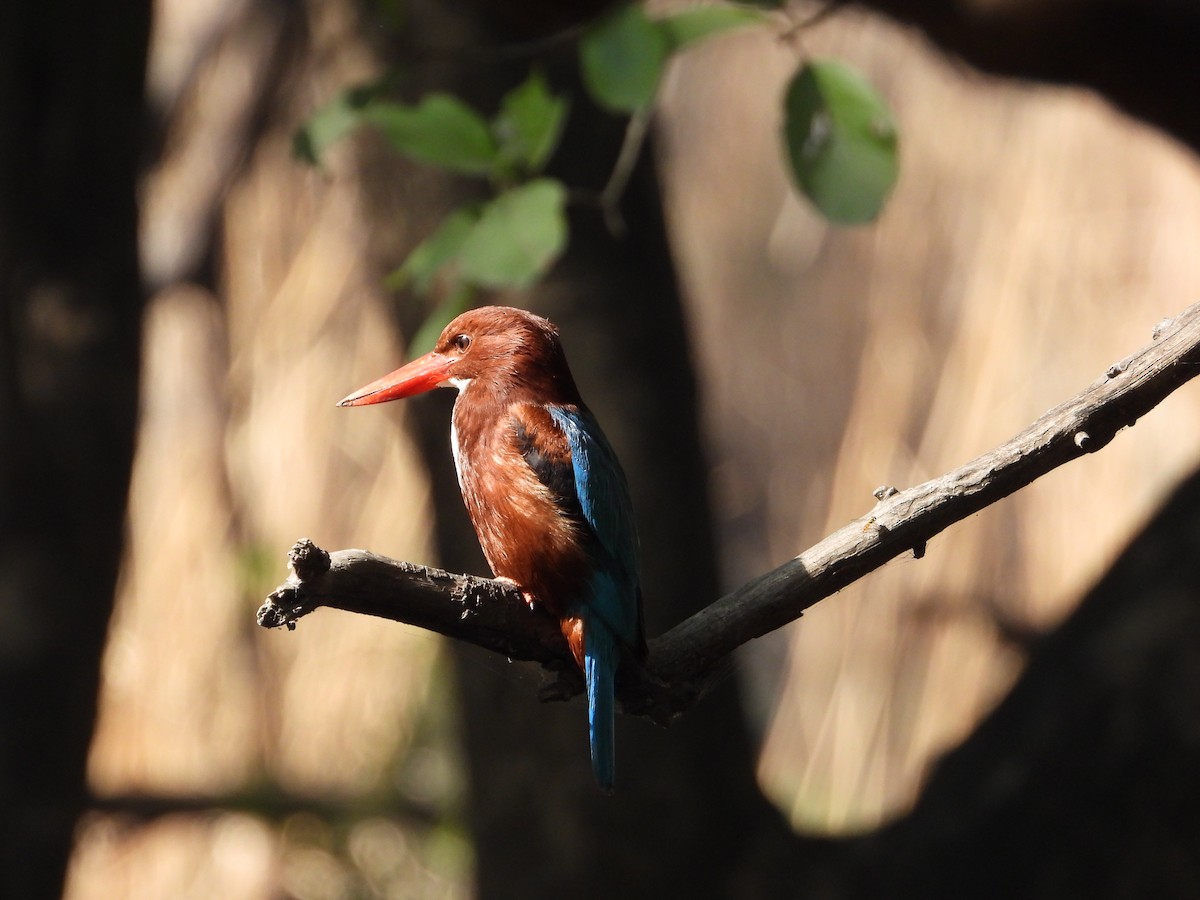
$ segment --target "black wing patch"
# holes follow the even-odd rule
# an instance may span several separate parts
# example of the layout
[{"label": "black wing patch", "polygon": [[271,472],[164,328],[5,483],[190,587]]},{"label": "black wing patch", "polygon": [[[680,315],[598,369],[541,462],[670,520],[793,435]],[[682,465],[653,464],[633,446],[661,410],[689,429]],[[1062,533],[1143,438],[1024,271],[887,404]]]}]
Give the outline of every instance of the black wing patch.
[{"label": "black wing patch", "polygon": [[573,519],[585,524],[582,508],[576,490],[574,470],[568,445],[561,431],[555,426],[551,417],[547,413],[545,430],[531,431],[520,417],[514,416],[516,449],[541,483],[553,494],[556,504]]}]

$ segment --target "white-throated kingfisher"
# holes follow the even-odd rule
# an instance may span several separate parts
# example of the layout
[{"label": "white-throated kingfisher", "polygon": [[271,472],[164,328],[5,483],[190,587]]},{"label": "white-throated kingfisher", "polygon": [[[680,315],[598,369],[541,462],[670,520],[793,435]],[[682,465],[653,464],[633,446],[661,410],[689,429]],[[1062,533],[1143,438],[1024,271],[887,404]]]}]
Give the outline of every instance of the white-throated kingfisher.
[{"label": "white-throated kingfisher", "polygon": [[460,391],[453,408],[451,438],[460,489],[485,556],[496,577],[514,582],[531,607],[538,603],[555,616],[586,681],[592,766],[599,786],[610,791],[614,778],[614,675],[625,650],[641,659],[645,652],[635,526],[627,485],[616,455],[576,388],[554,325],[527,311],[504,307],[484,307],[461,314],[446,327],[432,351],[344,398],[338,406],[359,406],[413,396],[445,385]]}]

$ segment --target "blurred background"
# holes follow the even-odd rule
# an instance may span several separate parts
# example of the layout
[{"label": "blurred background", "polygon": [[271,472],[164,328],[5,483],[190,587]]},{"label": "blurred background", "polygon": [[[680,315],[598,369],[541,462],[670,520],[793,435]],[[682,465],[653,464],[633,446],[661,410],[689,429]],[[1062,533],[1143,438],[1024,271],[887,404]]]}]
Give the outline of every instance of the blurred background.
[{"label": "blurred background", "polygon": [[[286,574],[284,554],[296,539],[483,572],[451,480],[446,397],[353,412],[333,407],[340,396],[396,366],[425,310],[411,296],[388,294],[381,279],[471,186],[393,158],[367,134],[338,146],[317,170],[291,158],[292,133],[325,100],[400,60],[412,96],[435,86],[486,99],[515,84],[529,64],[471,54],[522,24],[486,5],[156,0],[143,95],[150,115],[137,185],[140,278],[146,284],[136,445],[114,609],[103,645],[97,716],[86,764],[89,811],[74,830],[67,898],[269,898],[545,896],[576,872],[606,871],[615,884],[654,884],[622,823],[644,820],[694,868],[732,832],[863,835],[910,812],[932,763],[971,732],[1021,674],[1030,638],[1058,625],[1200,457],[1200,407],[1187,387],[1109,445],[935,538],[923,559],[902,558],[739,652],[735,676],[716,698],[670,730],[622,721],[618,798],[591,796],[581,703],[538,705],[539,673],[396,624],[323,609],[289,632],[258,629],[253,612]],[[580,385],[627,463],[642,524],[650,636],[869,510],[878,485],[905,487],[942,473],[1001,442],[1150,339],[1152,326],[1200,294],[1200,169],[1189,151],[1086,91],[989,78],[935,50],[919,32],[851,7],[791,36],[754,28],[700,45],[671,66],[656,115],[652,153],[630,191],[627,240],[598,237],[584,210],[568,257],[535,292],[487,299],[530,306],[558,321]],[[780,95],[799,61],[832,55],[856,65],[889,100],[901,130],[901,181],[878,223],[843,230],[825,224],[791,188],[780,157]],[[578,104],[562,164],[567,176],[610,168],[622,125]],[[609,153],[570,156],[591,141]]]}]

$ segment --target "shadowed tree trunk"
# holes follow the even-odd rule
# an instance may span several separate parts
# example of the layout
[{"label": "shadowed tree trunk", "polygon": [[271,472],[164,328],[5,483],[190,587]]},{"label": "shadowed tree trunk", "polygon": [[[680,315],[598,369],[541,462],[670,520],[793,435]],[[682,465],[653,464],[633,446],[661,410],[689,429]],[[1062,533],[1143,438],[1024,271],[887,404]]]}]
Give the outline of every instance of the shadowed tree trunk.
[{"label": "shadowed tree trunk", "polygon": [[[797,840],[755,784],[755,750],[748,738],[733,677],[670,730],[617,716],[617,794],[605,797],[594,784],[588,759],[586,715],[582,702],[539,704],[536,676],[506,671],[503,663],[466,647],[455,647],[472,788],[470,822],[476,843],[477,885],[483,897],[658,895],[752,896],[765,871],[750,863],[749,854]],[[629,232],[616,238],[604,227],[599,209],[572,204],[569,251],[529,296],[484,298],[489,302],[526,304],[558,323],[581,391],[612,439],[631,482],[641,536],[647,631],[652,636],[698,609],[719,592],[698,430],[694,378],[653,162],[645,153],[629,188],[622,210]],[[514,63],[423,68],[412,91],[451,90],[486,111],[536,63],[547,68],[555,90],[570,89],[573,100],[567,134],[550,171],[572,187],[600,192],[618,156],[625,122],[591,106],[577,82],[569,45],[558,58],[526,58]],[[440,561],[453,570],[488,573],[458,493],[449,446],[449,391],[410,406],[435,483]],[[438,34],[440,45],[458,48],[462,60],[486,59],[498,41],[520,42],[538,36],[468,11],[453,19],[444,9],[427,11],[437,22],[410,23],[413,35]],[[380,244],[380,260],[394,264],[399,248]],[[383,234],[394,211],[378,209]]]},{"label": "shadowed tree trunk", "polygon": [[98,672],[120,554],[136,413],[141,297],[137,260],[135,189],[150,4],[134,3],[112,8],[86,3],[51,5],[9,3],[0,32],[0,406],[0,896],[49,897],[58,895],[76,820],[85,803],[84,765],[93,722]]}]

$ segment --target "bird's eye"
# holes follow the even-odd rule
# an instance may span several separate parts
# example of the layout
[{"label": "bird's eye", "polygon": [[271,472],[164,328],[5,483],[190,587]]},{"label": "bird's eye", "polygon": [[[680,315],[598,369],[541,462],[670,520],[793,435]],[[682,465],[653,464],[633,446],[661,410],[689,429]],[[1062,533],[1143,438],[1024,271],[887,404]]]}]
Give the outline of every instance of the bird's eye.
[{"label": "bird's eye", "polygon": [[461,352],[465,352],[471,344],[471,337],[465,334],[459,334],[452,339],[451,344]]}]

